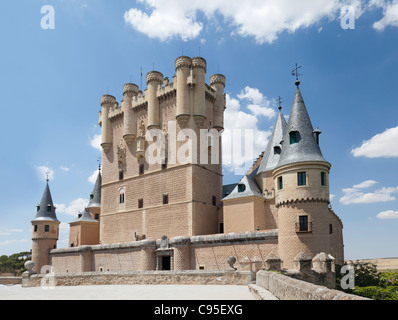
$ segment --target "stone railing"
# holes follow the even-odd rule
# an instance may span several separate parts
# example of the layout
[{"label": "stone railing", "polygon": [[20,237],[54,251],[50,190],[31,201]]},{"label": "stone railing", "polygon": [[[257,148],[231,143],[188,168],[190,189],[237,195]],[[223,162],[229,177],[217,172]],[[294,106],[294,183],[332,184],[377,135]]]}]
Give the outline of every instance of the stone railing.
[{"label": "stone railing", "polygon": [[317,285],[304,281],[292,278],[288,276],[274,272],[261,270],[257,273],[256,286],[266,289],[274,296],[280,300],[369,300],[369,299],[354,295],[345,293],[341,291],[326,288],[326,287]]}]

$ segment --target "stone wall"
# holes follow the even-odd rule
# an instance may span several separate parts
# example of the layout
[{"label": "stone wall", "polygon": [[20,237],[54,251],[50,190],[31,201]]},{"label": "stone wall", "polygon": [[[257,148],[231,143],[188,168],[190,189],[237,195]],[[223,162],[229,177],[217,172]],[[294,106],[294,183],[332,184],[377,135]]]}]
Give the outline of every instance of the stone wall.
[{"label": "stone wall", "polygon": [[[187,237],[175,237],[168,240],[167,250],[171,251],[172,263],[171,270],[210,270],[225,271],[231,268],[226,259],[232,256],[237,260],[236,269],[242,270],[240,262],[244,260],[257,261],[264,265],[267,256],[272,253],[277,255],[278,245],[278,234],[277,230],[246,233],[221,234]],[[88,246],[52,250],[50,263],[57,273],[100,272],[123,272],[156,270],[156,260],[162,253],[160,240],[155,241],[147,239],[123,244],[115,244]]]},{"label": "stone wall", "polygon": [[22,277],[16,277],[11,276],[7,277],[0,277],[0,285],[14,285],[21,284],[22,282]]},{"label": "stone wall", "polygon": [[69,286],[92,285],[175,285],[248,285],[252,280],[252,276],[251,272],[241,271],[185,271],[140,271],[136,272],[96,272],[51,274],[43,275],[34,275],[30,276],[29,282],[25,287],[36,287],[44,285],[51,286]]},{"label": "stone wall", "polygon": [[257,274],[256,281],[256,285],[270,291],[274,296],[280,300],[370,300],[359,296],[344,293],[341,291],[325,288],[327,287],[317,285],[283,275],[278,273],[261,270]]}]

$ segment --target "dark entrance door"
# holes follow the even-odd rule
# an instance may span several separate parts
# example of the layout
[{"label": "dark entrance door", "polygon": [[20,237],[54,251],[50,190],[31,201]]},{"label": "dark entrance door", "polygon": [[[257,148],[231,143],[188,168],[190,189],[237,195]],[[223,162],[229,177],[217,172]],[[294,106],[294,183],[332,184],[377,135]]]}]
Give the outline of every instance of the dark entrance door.
[{"label": "dark entrance door", "polygon": [[171,257],[169,256],[163,256],[162,259],[162,270],[171,270]]}]

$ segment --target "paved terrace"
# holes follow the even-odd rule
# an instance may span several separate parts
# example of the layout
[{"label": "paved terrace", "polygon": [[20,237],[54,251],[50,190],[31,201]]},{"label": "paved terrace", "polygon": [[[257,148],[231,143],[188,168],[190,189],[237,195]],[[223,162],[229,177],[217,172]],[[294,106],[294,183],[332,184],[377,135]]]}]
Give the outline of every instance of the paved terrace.
[{"label": "paved terrace", "polygon": [[[87,286],[65,287],[41,288],[43,287],[23,288],[19,285],[10,286],[0,285],[0,300],[84,300],[256,300],[256,297],[249,290],[248,286],[240,285],[105,285]],[[276,299],[269,293],[269,300]]]}]

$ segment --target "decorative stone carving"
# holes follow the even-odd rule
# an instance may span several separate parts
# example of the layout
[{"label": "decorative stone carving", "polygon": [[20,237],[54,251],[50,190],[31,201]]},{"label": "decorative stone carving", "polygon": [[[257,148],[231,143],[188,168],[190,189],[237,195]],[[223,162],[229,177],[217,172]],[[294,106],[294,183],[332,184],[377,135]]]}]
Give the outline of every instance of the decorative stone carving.
[{"label": "decorative stone carving", "polygon": [[231,256],[227,258],[227,263],[228,263],[230,268],[233,270],[237,270],[238,269],[234,267],[234,265],[236,262],[237,261],[235,257],[233,256]]},{"label": "decorative stone carving", "polygon": [[118,161],[119,167],[120,167],[124,166],[126,159],[126,148],[124,144],[124,140],[122,139],[121,139],[119,144],[117,148]]},{"label": "decorative stone carving", "polygon": [[167,236],[165,235],[164,234],[161,238],[160,245],[160,249],[169,249],[169,241]]}]

